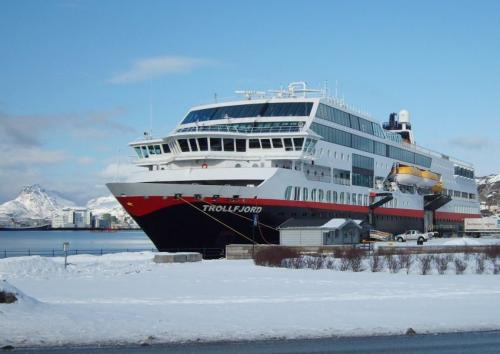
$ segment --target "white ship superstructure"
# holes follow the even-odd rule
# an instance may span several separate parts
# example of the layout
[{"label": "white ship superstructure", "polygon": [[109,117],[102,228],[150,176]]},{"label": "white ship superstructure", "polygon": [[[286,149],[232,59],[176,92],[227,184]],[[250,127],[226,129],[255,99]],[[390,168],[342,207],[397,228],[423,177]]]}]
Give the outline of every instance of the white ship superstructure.
[{"label": "white ship superstructure", "polygon": [[315,218],[348,217],[369,220],[375,229],[391,232],[400,232],[410,228],[425,230],[453,230],[467,217],[479,217],[479,205],[473,167],[469,163],[416,146],[408,111],[392,113],[388,123],[382,125],[367,115],[351,109],[339,99],[328,97],[320,90],[309,90],[303,82],[290,84],[285,90],[273,91],[271,95],[254,91],[243,91],[244,99],[227,102],[217,102],[192,108],[171,134],[158,140],[148,137],[130,144],[137,154],[136,164],[145,168],[126,183],[112,183],[108,185],[115,196],[151,238],[159,249],[221,247],[230,242],[250,242],[251,225],[258,224],[258,242],[276,242],[278,234],[275,227],[290,218]]}]

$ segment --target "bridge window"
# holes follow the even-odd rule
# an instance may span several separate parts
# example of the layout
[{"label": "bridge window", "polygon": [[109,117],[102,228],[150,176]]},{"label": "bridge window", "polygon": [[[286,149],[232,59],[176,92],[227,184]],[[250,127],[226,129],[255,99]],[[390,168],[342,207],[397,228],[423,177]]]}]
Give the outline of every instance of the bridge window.
[{"label": "bridge window", "polygon": [[302,148],[304,141],[304,139],[302,138],[294,138],[293,141],[295,146],[295,150],[298,151],[300,151]]},{"label": "bridge window", "polygon": [[211,151],[222,151],[222,139],[220,138],[210,138],[210,147]]},{"label": "bridge window", "polygon": [[326,202],[330,203],[331,201],[331,192],[329,189],[326,193]]},{"label": "bridge window", "polygon": [[312,189],[311,194],[311,199],[312,201],[316,201],[317,196],[317,192],[316,189]]},{"label": "bridge window", "polygon": [[224,151],[234,151],[235,149],[234,143],[234,139],[223,139],[224,149]]},{"label": "bridge window", "polygon": [[302,193],[302,199],[305,201],[309,200],[308,199],[308,189],[304,187]]},{"label": "bridge window", "polygon": [[285,150],[287,151],[291,151],[293,150],[292,139],[288,138],[284,138],[283,140],[284,142]]},{"label": "bridge window", "polygon": [[333,200],[332,198],[333,203],[337,203],[338,199],[337,201],[338,198],[336,197],[338,196],[336,191],[333,191],[332,196],[333,194]]},{"label": "bridge window", "polygon": [[246,140],[244,139],[236,139],[236,151],[241,152],[245,152],[246,150]]},{"label": "bridge window", "polygon": [[141,158],[143,157],[141,152],[141,148],[137,146],[135,147],[134,148],[134,149],[138,157]]},{"label": "bridge window", "polygon": [[198,144],[201,152],[202,151],[208,151],[208,138],[198,138]]},{"label": "bridge window", "polygon": [[221,119],[234,118],[261,117],[288,116],[309,116],[312,108],[313,102],[292,102],[290,103],[275,103],[253,104],[249,104],[230,106],[224,106],[212,108],[190,111],[182,123],[183,124]]},{"label": "bridge window", "polygon": [[190,150],[189,148],[187,139],[179,139],[178,142],[180,148],[182,152],[189,152]]},{"label": "bridge window", "polygon": [[324,191],[321,189],[319,189],[318,192],[318,200],[319,202],[323,202],[324,198]]},{"label": "bridge window", "polygon": [[270,149],[271,147],[271,141],[268,139],[261,139],[261,147],[264,149]]},{"label": "bridge window", "polygon": [[192,138],[193,139],[189,139],[189,143],[190,145],[191,151],[198,151],[198,148],[196,143],[196,139]]},{"label": "bridge window", "polygon": [[249,148],[251,149],[255,149],[260,148],[260,143],[259,139],[249,139]]},{"label": "bridge window", "polygon": [[281,148],[283,147],[282,140],[278,138],[274,138],[276,139],[272,139],[272,142],[273,148]]},{"label": "bridge window", "polygon": [[286,190],[285,191],[285,199],[287,200],[291,200],[292,186],[287,186]]},{"label": "bridge window", "polygon": [[142,152],[142,154],[144,158],[148,158],[149,156],[148,150],[146,146],[141,146]]},{"label": "bridge window", "polygon": [[171,153],[171,150],[168,144],[162,144],[163,152],[166,153]]}]

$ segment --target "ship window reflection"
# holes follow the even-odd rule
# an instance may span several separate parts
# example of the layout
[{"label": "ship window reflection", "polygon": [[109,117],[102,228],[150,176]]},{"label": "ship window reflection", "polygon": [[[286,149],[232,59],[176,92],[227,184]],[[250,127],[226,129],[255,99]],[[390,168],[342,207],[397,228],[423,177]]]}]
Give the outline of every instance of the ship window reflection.
[{"label": "ship window reflection", "polygon": [[148,147],[150,156],[151,155],[154,155],[155,154],[155,150],[153,145],[149,145]]},{"label": "ship window reflection", "polygon": [[292,139],[290,138],[285,138],[283,139],[284,143],[286,152],[287,151],[291,151],[293,150]]},{"label": "ship window reflection", "polygon": [[139,158],[142,158],[141,148],[139,147],[134,147],[134,149],[136,153]]},{"label": "ship window reflection", "polygon": [[154,145],[155,153],[155,154],[159,155],[161,154],[161,150],[160,145]]},{"label": "ship window reflection", "polygon": [[144,158],[148,158],[149,156],[148,150],[146,146],[141,146],[142,152]]}]

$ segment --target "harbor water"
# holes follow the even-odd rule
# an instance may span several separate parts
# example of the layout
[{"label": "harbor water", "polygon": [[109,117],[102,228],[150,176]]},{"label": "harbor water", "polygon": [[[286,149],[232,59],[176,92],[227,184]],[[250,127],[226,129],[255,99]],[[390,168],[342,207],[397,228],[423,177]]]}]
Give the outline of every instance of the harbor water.
[{"label": "harbor water", "polygon": [[100,231],[0,231],[0,258],[16,256],[37,255],[41,255],[50,256],[63,254],[63,242],[69,242],[69,254],[82,253],[89,253],[94,254],[129,251],[156,250],[155,246],[149,239],[144,232],[140,230],[126,231],[108,231],[104,232]]}]

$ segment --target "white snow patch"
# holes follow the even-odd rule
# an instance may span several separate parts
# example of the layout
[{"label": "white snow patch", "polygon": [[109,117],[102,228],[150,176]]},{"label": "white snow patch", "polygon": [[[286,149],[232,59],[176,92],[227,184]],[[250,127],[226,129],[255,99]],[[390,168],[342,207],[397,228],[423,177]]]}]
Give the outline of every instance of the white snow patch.
[{"label": "white snow patch", "polygon": [[471,238],[463,237],[464,238],[452,239],[454,240],[449,240],[443,243],[443,245],[448,246],[478,246],[483,244],[477,240]]},{"label": "white snow patch", "polygon": [[39,300],[39,305],[28,308],[0,305],[0,345],[27,346],[41,345],[139,343],[151,336],[158,342],[240,340],[382,334],[402,334],[410,326],[420,333],[443,331],[500,329],[500,277],[492,274],[438,275],[419,275],[415,272],[391,274],[387,272],[372,273],[368,270],[359,273],[321,270],[271,268],[255,266],[250,260],[233,261],[219,260],[177,264],[155,264],[152,260],[155,253],[141,252],[99,256],[81,255],[67,257],[70,264],[64,271],[63,258],[25,257],[0,259],[0,277],[7,279],[9,283]]}]

